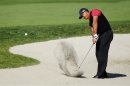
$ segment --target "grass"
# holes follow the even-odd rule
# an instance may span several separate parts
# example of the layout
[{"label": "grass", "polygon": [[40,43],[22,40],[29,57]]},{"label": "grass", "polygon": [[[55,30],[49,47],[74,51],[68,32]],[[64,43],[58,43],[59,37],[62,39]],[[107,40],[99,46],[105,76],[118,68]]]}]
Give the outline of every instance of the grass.
[{"label": "grass", "polygon": [[[63,38],[79,36],[89,35],[89,29],[87,28],[85,23],[81,24],[75,24],[55,25],[51,25],[47,26],[43,25],[31,26],[25,26],[7,27],[1,27],[0,30],[0,41],[1,39],[0,46],[0,68],[13,68],[22,66],[26,66],[30,65],[39,64],[39,61],[35,60],[35,59],[23,57],[24,56],[10,54],[8,50],[9,50],[10,47],[15,45],[27,43],[39,41],[45,41],[53,39]],[[124,22],[111,22],[111,25],[112,23],[114,33],[130,33],[130,22],[128,21]],[[28,33],[28,36],[24,36],[24,33]]]},{"label": "grass", "polygon": [[[45,41],[53,39],[56,39],[60,37],[63,38],[73,36],[82,35],[86,33],[82,31],[84,30],[80,28],[82,28],[85,26],[79,25],[74,24],[76,25],[74,25],[52,25],[48,26],[42,25],[43,26],[36,25],[38,26],[24,26],[8,27],[1,27],[0,30],[0,41],[1,39],[0,46],[0,68],[14,68],[23,66],[27,66],[37,64],[39,64],[39,61],[36,60],[31,58],[27,58],[19,55],[14,55],[10,53],[8,52],[10,51],[8,51],[10,47],[15,45],[27,43],[39,41]],[[25,36],[24,33],[28,33],[28,36]],[[88,31],[85,32],[88,33]]]},{"label": "grass", "polygon": [[18,26],[35,25],[57,25],[66,24],[79,23],[83,23],[87,21],[79,21],[78,18],[79,14],[78,12],[81,7],[87,7],[90,9],[94,8],[98,8],[102,10],[104,14],[108,17],[110,21],[126,21],[130,20],[129,11],[130,13],[130,5],[129,7],[130,1],[122,1],[124,2],[110,3],[94,3],[90,2],[86,3],[43,3],[24,4],[6,5],[0,5],[0,27],[13,26]]},{"label": "grass", "polygon": [[[9,51],[9,48],[16,45],[34,42],[43,41],[47,41],[52,39],[65,38],[79,36],[89,35],[89,29],[88,22],[84,21],[79,21],[78,18],[78,10],[82,7],[89,7],[89,9],[96,8],[98,8],[102,10],[104,14],[108,17],[113,29],[114,33],[130,33],[130,15],[129,17],[130,10],[130,6],[129,8],[130,1],[128,0],[123,1],[121,0],[91,0],[93,1],[87,0],[82,0],[81,3],[76,3],[80,1],[78,0],[0,0],[0,69],[3,68],[14,68],[24,66],[35,65],[41,63],[37,60],[32,58],[23,57],[25,56],[11,54]],[[28,33],[28,36],[24,36],[25,33]],[[82,1],[86,1],[83,4]],[[71,2],[72,3],[67,3],[67,2]]]},{"label": "grass", "polygon": [[[83,3],[88,2],[119,2],[123,0],[0,0],[0,4],[3,5],[7,4],[5,5],[15,4],[26,4],[39,3],[71,3],[69,2],[74,3],[81,3],[85,2]],[[126,1],[128,0],[124,0],[122,1]]]}]

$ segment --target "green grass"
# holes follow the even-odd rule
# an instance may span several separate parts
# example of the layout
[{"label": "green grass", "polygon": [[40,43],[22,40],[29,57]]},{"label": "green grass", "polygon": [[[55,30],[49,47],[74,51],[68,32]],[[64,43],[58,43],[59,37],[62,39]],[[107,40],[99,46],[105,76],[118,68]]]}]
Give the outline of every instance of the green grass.
[{"label": "green grass", "polygon": [[[10,47],[15,45],[27,43],[39,41],[45,41],[53,39],[56,39],[60,37],[63,38],[67,37],[80,35],[84,35],[85,33],[82,28],[85,26],[74,24],[76,25],[58,25],[54,26],[56,25],[44,26],[46,25],[38,26],[40,25],[36,26],[24,26],[8,27],[1,27],[0,30],[0,42],[1,40],[0,45],[0,68],[14,68],[23,66],[27,66],[37,64],[39,64],[39,61],[36,60],[31,58],[27,58],[19,55],[14,55],[10,53],[8,52],[10,51],[8,51]],[[27,38],[24,34],[24,33],[28,33],[28,34]],[[88,33],[88,31],[85,32]]]},{"label": "green grass", "polygon": [[[129,17],[130,11],[130,5],[129,7],[130,1],[128,0],[123,1],[121,0],[81,0],[81,4],[79,0],[0,0],[0,69],[3,68],[13,68],[38,64],[40,63],[38,60],[17,55],[12,54],[9,52],[9,48],[16,45],[34,42],[51,40],[52,39],[65,38],[79,36],[89,35],[89,30],[88,21],[80,20],[78,18],[78,10],[82,7],[89,7],[89,9],[96,8],[100,8],[103,12],[108,18],[112,26],[114,33],[130,33],[130,15]],[[28,33],[28,36],[24,36],[24,33]],[[83,4],[82,1],[86,1]],[[67,2],[72,2],[70,3],[65,3]]]},{"label": "green grass", "polygon": [[1,5],[0,8],[0,27],[13,26],[18,26],[35,25],[56,25],[78,23],[83,23],[87,21],[79,21],[78,18],[79,15],[78,12],[81,7],[87,7],[90,9],[94,8],[98,8],[102,10],[105,15],[107,16],[110,21],[126,21],[130,20],[129,11],[130,13],[130,1],[123,2],[111,3],[94,3],[90,2],[86,3],[43,3],[25,4],[7,5]]},{"label": "green grass", "polygon": [[[47,26],[43,25],[31,26],[24,26],[6,27],[1,27],[0,30],[0,41],[1,39],[0,46],[0,68],[13,68],[22,66],[26,66],[30,65],[39,64],[39,61],[36,60],[31,58],[27,58],[23,57],[24,56],[10,54],[8,50],[9,50],[10,47],[15,45],[27,43],[39,41],[45,41],[53,39],[63,38],[79,36],[89,35],[89,29],[90,28],[86,27],[86,23],[82,23],[84,24],[74,24],[56,25],[51,25]],[[130,21],[125,21],[127,22],[111,22],[111,23],[114,33],[130,33]],[[28,33],[28,36],[24,36],[24,33]]]},{"label": "green grass", "polygon": [[1,5],[5,4],[3,5],[7,4],[5,5],[16,4],[25,4],[38,3],[71,3],[69,2],[74,3],[78,2],[76,3],[80,3],[85,2],[83,3],[88,2],[100,2],[98,3],[103,2],[115,2],[126,1],[128,0],[0,0],[0,3]]}]

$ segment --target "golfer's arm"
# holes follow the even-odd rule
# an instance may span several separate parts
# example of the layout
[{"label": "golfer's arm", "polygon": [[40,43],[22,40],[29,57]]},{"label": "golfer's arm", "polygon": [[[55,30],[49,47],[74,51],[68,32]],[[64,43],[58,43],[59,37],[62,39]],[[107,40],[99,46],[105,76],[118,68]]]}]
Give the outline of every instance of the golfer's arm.
[{"label": "golfer's arm", "polygon": [[90,30],[92,37],[93,35],[93,27],[90,26]]},{"label": "golfer's arm", "polygon": [[98,21],[98,16],[93,16],[93,22],[92,27],[93,25],[92,31],[92,35],[97,34]]}]

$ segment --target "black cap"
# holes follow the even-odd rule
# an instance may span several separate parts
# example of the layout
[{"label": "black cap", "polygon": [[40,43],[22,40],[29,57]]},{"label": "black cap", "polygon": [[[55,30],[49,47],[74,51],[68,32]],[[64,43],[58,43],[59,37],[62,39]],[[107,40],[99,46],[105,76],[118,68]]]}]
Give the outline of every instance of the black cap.
[{"label": "black cap", "polygon": [[79,11],[79,16],[80,14],[79,18],[80,20],[83,16],[82,17],[83,13],[87,11],[88,13],[89,10],[85,8],[81,8]]}]

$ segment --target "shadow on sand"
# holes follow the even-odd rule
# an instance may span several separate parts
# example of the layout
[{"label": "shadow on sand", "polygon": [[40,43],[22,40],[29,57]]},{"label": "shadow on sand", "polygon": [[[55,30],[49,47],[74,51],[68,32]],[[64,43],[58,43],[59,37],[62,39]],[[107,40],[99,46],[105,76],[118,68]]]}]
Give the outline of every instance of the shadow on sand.
[{"label": "shadow on sand", "polygon": [[[128,75],[116,73],[107,73],[109,78],[107,79],[113,78],[126,77]],[[80,76],[78,77],[74,77],[77,78],[88,78],[85,76]],[[62,72],[63,75],[67,76],[69,75],[67,75],[63,73]],[[73,76],[68,76],[71,77]]]},{"label": "shadow on sand", "polygon": [[122,77],[126,77],[128,75],[116,73],[108,73],[108,77],[111,78],[115,78]]},{"label": "shadow on sand", "polygon": [[[114,78],[125,77],[128,75],[116,73],[107,73],[109,78],[108,79]],[[88,78],[84,76],[80,76],[82,77],[76,77],[79,78]]]},{"label": "shadow on sand", "polygon": [[[86,77],[82,75],[83,76],[77,76],[74,78],[88,78]],[[73,77],[75,76],[70,76],[63,73],[62,74],[69,77]]]}]

